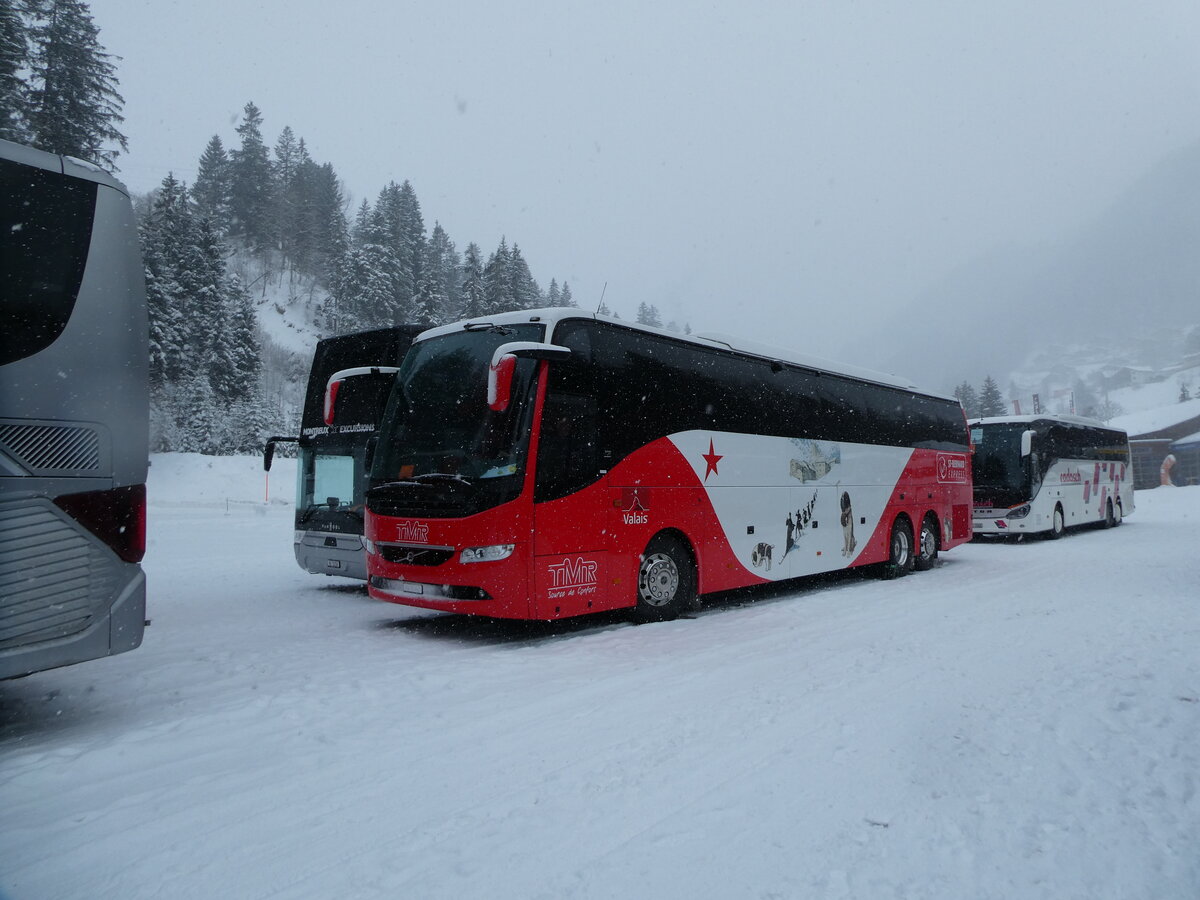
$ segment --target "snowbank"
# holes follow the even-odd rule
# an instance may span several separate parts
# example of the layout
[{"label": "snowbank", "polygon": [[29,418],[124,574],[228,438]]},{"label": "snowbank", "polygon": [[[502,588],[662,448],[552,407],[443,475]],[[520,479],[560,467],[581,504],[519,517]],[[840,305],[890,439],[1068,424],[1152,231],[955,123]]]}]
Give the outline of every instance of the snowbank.
[{"label": "snowbank", "polygon": [[292,505],[295,495],[296,459],[276,456],[273,462],[268,484],[261,457],[239,456],[209,456],[192,453],[151,454],[147,488],[149,506],[217,506],[229,503],[265,503]]},{"label": "snowbank", "polygon": [[[943,555],[935,570],[888,582],[843,576],[708,601],[694,619],[636,627],[617,615],[541,626],[471,620],[371,601],[360,583],[303,574],[293,561],[291,508],[258,502],[262,471],[256,458],[155,457],[148,577],[151,626],[140,650],[0,685],[0,890],[15,900],[93,897],[256,900],[685,897],[1117,900],[1200,897],[1200,672],[1199,666],[1200,487],[1139,492],[1136,511],[1117,529],[1072,532],[1060,541],[965,545]],[[217,509],[225,496],[248,501]]]}]

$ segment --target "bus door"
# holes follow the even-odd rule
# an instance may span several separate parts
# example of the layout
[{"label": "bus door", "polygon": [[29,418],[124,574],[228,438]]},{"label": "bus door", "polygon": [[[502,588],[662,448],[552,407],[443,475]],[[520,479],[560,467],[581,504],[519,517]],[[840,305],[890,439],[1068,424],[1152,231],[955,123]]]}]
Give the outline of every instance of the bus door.
[{"label": "bus door", "polygon": [[533,605],[534,618],[555,619],[611,608],[614,604],[608,587],[608,508],[607,473],[602,471],[597,426],[596,402],[593,397],[561,391],[552,379],[546,394],[538,442],[535,477]]}]

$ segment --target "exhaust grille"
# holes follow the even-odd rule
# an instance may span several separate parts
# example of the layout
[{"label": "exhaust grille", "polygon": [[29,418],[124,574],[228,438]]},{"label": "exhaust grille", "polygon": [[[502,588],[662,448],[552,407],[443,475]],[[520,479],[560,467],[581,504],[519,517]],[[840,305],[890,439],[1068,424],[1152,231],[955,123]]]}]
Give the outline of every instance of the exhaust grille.
[{"label": "exhaust grille", "polygon": [[0,424],[0,448],[36,475],[90,474],[99,471],[101,466],[101,443],[99,433],[91,427],[33,423]]}]

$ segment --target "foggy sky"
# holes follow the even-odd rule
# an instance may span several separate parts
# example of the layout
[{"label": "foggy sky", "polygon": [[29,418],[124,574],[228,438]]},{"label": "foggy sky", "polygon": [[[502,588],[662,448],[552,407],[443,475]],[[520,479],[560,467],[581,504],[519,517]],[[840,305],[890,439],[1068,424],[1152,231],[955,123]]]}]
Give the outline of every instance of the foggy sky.
[{"label": "foggy sky", "polygon": [[[594,309],[607,282],[606,304],[628,319],[644,301],[699,331],[723,331],[869,367],[855,348],[856,331],[875,328],[935,279],[998,243],[1049,241],[1085,222],[1164,155],[1200,138],[1200,6],[1195,0],[1031,2],[788,3],[510,2],[367,3],[360,0],[91,0],[102,44],[117,56],[130,151],[119,160],[123,180],[137,192],[155,188],[169,169],[191,184],[199,155],[213,133],[231,148],[247,100],[261,108],[268,147],[289,124],[318,162],[332,162],[357,206],[391,180],[413,182],[428,229],[439,220],[461,251],[472,240],[490,254],[503,235],[519,244],[540,284],[567,280],[579,305]],[[965,297],[962,322],[932,324],[958,340],[974,311]]]}]

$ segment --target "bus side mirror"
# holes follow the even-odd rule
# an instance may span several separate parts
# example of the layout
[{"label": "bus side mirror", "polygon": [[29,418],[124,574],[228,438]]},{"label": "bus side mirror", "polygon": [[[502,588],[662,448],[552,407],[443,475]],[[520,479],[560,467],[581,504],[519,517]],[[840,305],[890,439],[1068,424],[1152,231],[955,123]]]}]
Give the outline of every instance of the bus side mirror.
[{"label": "bus side mirror", "polygon": [[1033,438],[1037,432],[1033,430],[1025,430],[1021,436],[1021,458],[1027,457],[1031,454]]},{"label": "bus side mirror", "polygon": [[277,436],[271,436],[267,441],[264,448],[263,463],[264,471],[268,472],[271,470],[276,444],[285,442],[290,443],[295,443],[302,447],[308,445],[308,439],[301,437]]},{"label": "bus side mirror", "polygon": [[340,388],[341,381],[330,380],[327,386],[325,396],[323,419],[327,426],[333,424],[335,416],[336,398]]},{"label": "bus side mirror", "polygon": [[502,412],[507,409],[511,399],[511,386],[517,358],[547,359],[565,359],[572,353],[568,348],[552,344],[533,342],[509,342],[496,348],[489,367],[488,380],[488,408],[495,412]]},{"label": "bus side mirror", "polygon": [[494,360],[489,368],[488,389],[488,408],[495,412],[502,412],[507,409],[511,398],[511,384],[517,359],[514,355],[506,354],[498,360]]},{"label": "bus side mirror", "polygon": [[323,416],[326,425],[330,426],[334,424],[337,396],[342,382],[351,377],[368,375],[395,374],[399,371],[399,367],[385,366],[370,366],[366,367],[356,367],[340,370],[332,374],[328,379],[325,394]]}]

